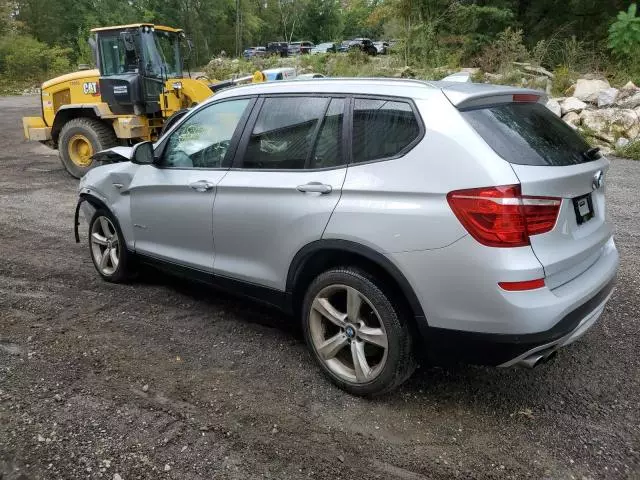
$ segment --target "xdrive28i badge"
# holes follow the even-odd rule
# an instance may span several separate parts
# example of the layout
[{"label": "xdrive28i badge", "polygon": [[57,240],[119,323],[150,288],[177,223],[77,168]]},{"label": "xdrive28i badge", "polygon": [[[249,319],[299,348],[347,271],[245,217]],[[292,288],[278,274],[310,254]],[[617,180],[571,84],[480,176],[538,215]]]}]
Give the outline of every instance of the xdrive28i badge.
[{"label": "xdrive28i badge", "polygon": [[592,185],[593,190],[597,190],[599,189],[603,186],[604,182],[604,175],[601,169],[595,173],[593,178]]}]

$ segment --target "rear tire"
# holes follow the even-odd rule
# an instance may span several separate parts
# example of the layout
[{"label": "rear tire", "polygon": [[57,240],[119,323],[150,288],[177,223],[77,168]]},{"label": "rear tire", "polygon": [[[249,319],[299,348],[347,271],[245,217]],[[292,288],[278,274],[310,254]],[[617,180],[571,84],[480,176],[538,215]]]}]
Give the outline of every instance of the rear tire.
[{"label": "rear tire", "polygon": [[354,267],[345,267],[330,270],[321,274],[310,285],[305,296],[302,311],[302,322],[305,339],[314,357],[330,380],[340,388],[352,394],[362,396],[376,396],[393,390],[409,378],[415,369],[411,331],[405,319],[384,291],[381,283],[375,276]]},{"label": "rear tire", "polygon": [[117,138],[111,126],[99,120],[85,117],[69,120],[62,128],[58,141],[59,156],[63,165],[68,173],[75,178],[80,178],[92,168],[99,164],[90,157],[98,152],[118,145]]}]

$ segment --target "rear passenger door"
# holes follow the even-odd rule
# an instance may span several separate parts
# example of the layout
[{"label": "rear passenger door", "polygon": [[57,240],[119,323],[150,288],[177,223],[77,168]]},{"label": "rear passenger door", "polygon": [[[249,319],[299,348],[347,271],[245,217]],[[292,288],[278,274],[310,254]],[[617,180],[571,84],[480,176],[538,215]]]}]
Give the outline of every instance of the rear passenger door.
[{"label": "rear passenger door", "polygon": [[288,267],[293,257],[301,247],[320,238],[339,199],[346,173],[344,112],[348,103],[345,98],[325,96],[271,96],[260,99],[254,110],[243,135],[233,167],[218,185],[214,211],[215,251],[214,274],[284,291]]}]

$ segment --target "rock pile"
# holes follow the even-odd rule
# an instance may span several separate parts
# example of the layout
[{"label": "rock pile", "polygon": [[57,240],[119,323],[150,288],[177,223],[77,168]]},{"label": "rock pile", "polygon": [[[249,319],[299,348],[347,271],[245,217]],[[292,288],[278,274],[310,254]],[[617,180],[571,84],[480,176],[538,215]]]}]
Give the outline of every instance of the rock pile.
[{"label": "rock pile", "polygon": [[633,141],[640,141],[640,88],[630,82],[620,89],[612,88],[606,79],[592,78],[580,78],[576,84],[566,91],[571,96],[558,98],[549,98],[547,107],[571,126],[580,130],[584,134],[596,140],[605,154],[611,153],[614,148],[623,146]]}]

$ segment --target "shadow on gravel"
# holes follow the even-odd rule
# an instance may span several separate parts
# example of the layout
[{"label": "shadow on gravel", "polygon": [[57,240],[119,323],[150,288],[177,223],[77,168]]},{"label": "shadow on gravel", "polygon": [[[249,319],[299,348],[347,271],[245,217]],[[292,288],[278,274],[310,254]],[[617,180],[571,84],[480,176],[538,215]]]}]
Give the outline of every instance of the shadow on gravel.
[{"label": "shadow on gravel", "polygon": [[135,279],[136,283],[143,285],[158,286],[169,288],[195,301],[203,302],[213,309],[226,309],[234,312],[240,320],[250,323],[257,324],[270,328],[275,328],[294,335],[299,340],[303,341],[302,331],[299,324],[293,318],[270,306],[229,291],[170,274],[152,267],[144,266],[139,269],[139,276]]}]

